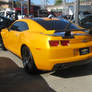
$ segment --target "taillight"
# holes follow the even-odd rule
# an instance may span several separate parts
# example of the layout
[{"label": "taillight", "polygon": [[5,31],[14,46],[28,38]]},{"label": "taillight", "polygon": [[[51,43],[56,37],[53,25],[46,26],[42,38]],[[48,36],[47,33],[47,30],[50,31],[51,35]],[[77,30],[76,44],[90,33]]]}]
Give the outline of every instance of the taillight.
[{"label": "taillight", "polygon": [[50,40],[52,41],[49,41],[50,46],[58,46],[59,45],[59,41],[55,40]]},{"label": "taillight", "polygon": [[49,41],[50,46],[58,46],[60,41],[61,46],[68,46],[70,42],[68,41],[70,40],[59,40],[61,41],[57,40],[53,40]]},{"label": "taillight", "polygon": [[62,40],[60,41],[62,46],[68,46],[70,42],[68,41],[70,40]]}]

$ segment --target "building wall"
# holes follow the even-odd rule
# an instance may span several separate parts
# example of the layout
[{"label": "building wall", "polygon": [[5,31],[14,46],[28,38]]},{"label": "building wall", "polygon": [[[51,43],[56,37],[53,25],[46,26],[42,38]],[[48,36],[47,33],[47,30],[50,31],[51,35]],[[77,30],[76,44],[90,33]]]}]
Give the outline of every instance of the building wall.
[{"label": "building wall", "polygon": [[[50,11],[54,9],[56,10],[59,9],[63,9],[63,13],[66,14],[68,14],[73,15],[74,13],[74,3],[67,3],[66,6],[62,4],[63,5],[59,5],[55,6],[56,5],[51,6],[47,6],[47,10]],[[92,2],[84,2],[80,3],[80,11],[87,11],[92,13]]]},{"label": "building wall", "polygon": [[9,2],[9,0],[0,0],[1,1],[5,2]]},{"label": "building wall", "polygon": [[50,5],[52,6],[47,6],[47,10],[50,11],[52,10],[63,9],[63,6],[61,5],[56,5],[58,6]]},{"label": "building wall", "polygon": [[9,7],[9,0],[0,0],[0,9],[10,8]]}]

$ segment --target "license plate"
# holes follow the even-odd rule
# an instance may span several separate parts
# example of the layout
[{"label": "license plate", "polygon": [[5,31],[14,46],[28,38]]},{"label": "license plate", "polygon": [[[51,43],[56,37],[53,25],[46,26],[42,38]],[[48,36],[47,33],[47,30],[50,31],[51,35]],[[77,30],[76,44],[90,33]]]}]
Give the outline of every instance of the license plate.
[{"label": "license plate", "polygon": [[79,49],[80,53],[80,55],[84,55],[90,53],[89,47],[85,47],[87,48],[81,48]]}]

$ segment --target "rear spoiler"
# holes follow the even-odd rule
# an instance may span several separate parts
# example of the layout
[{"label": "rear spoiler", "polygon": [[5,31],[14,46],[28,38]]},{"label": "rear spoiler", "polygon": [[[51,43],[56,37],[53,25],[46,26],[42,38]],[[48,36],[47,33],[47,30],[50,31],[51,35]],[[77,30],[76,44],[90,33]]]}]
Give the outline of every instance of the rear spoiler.
[{"label": "rear spoiler", "polygon": [[[92,35],[92,29],[75,29],[69,30],[71,29],[68,29],[64,30],[58,30],[55,32],[53,33],[55,34],[46,34],[44,35],[55,36],[62,36],[63,39],[70,39],[75,38],[73,37],[77,35],[78,36],[82,35],[80,36],[87,35]],[[85,33],[72,33],[72,31],[83,31]],[[41,34],[43,34],[42,32]],[[59,33],[61,34],[58,34]]]},{"label": "rear spoiler", "polygon": [[[74,31],[82,31],[86,33],[80,34],[81,35],[92,35],[92,28],[90,29],[68,29],[62,30],[62,32],[66,32],[65,33],[63,37],[65,39],[70,38],[74,38],[74,35],[76,35],[75,33],[73,36],[71,32]],[[59,32],[61,31],[56,31],[55,33]],[[79,35],[79,34],[78,33],[78,35]]]},{"label": "rear spoiler", "polygon": [[74,38],[74,35],[71,34],[72,31],[82,31],[87,32],[83,35],[88,35],[87,31],[88,32],[87,30],[89,29],[66,29],[64,30],[65,34],[63,38],[67,39],[68,38]]}]

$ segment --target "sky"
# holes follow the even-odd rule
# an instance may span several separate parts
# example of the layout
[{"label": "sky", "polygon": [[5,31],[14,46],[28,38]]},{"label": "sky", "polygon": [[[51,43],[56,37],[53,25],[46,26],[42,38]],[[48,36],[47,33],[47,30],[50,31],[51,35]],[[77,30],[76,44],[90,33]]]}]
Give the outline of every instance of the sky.
[{"label": "sky", "polygon": [[[31,0],[34,4],[39,5],[41,5],[41,1],[43,0]],[[48,4],[48,5],[52,5],[55,4],[55,0],[47,0],[49,1]],[[65,0],[69,2],[73,1],[75,0]],[[13,1],[17,1],[19,0],[15,0]],[[26,1],[28,0],[23,0]]]},{"label": "sky", "polygon": [[[30,0],[35,4],[41,4],[41,1],[40,3],[41,0]],[[55,0],[49,0],[49,3],[47,4],[53,5],[55,2]]]},{"label": "sky", "polygon": [[[30,0],[35,4],[39,4],[38,5],[42,3],[40,1],[42,0]],[[51,5],[55,4],[55,0],[49,0],[49,3],[47,4]],[[66,0],[67,2],[71,2],[75,0]]]}]

